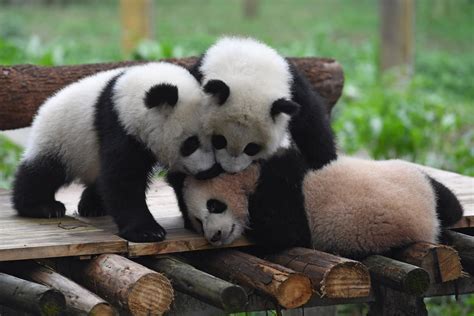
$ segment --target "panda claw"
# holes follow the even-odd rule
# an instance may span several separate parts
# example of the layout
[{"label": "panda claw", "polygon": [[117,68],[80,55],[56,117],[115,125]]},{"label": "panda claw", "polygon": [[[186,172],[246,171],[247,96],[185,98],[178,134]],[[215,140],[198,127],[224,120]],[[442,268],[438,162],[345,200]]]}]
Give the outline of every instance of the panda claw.
[{"label": "panda claw", "polygon": [[161,241],[165,239],[166,233],[165,229],[155,222],[153,226],[151,224],[152,228],[148,223],[145,227],[141,226],[137,226],[133,228],[122,230],[119,234],[121,237],[133,242],[156,242]]}]

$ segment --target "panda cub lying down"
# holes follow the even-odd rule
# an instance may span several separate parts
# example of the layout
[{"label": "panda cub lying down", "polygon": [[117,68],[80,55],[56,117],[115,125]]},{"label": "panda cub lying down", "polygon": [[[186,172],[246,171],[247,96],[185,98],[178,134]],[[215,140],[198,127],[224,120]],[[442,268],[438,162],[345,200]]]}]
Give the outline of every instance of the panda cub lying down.
[{"label": "panda cub lying down", "polygon": [[342,157],[318,170],[307,169],[300,153],[293,149],[284,150],[262,164],[255,164],[238,174],[224,174],[212,179],[201,181],[188,177],[180,179],[171,173],[168,180],[175,187],[187,226],[203,234],[212,245],[230,244],[245,231],[259,244],[280,247],[304,246],[355,258],[371,254],[387,252],[391,249],[418,241],[436,242],[443,228],[457,222],[462,216],[463,210],[458,200],[450,190],[409,163],[397,160],[374,161]]},{"label": "panda cub lying down", "polygon": [[221,169],[216,163],[210,142],[200,132],[204,96],[198,81],[184,68],[167,63],[151,63],[142,65],[105,71],[81,80],[66,87],[47,100],[41,107],[33,122],[31,138],[16,174],[13,189],[13,204],[20,216],[37,217],[49,217],[64,216],[65,206],[54,198],[57,189],[77,179],[85,185],[78,208],[79,214],[85,216],[113,215],[121,236],[132,241],[158,241],[164,238],[166,232],[154,219],[148,209],[145,199],[145,194],[150,176],[156,163],[173,171],[177,171],[203,178],[215,176]]}]

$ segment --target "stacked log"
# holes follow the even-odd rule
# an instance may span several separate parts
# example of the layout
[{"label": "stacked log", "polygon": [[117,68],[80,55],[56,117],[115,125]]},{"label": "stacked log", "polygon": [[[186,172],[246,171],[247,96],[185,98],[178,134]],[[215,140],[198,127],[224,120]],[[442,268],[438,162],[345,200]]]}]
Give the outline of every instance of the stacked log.
[{"label": "stacked log", "polygon": [[459,278],[462,273],[462,265],[458,253],[454,248],[444,245],[434,244],[426,242],[418,242],[399,251],[394,256],[395,259],[420,267],[429,273],[432,282],[445,282]]},{"label": "stacked log", "polygon": [[278,304],[285,308],[295,308],[303,305],[309,300],[312,294],[311,283],[310,279],[304,275],[282,266],[263,260],[259,258],[239,251],[226,249],[226,250],[202,252],[190,255],[186,257],[190,260],[192,264],[208,272],[231,282],[235,282],[249,288],[256,289],[276,300]]},{"label": "stacked log", "polygon": [[0,272],[0,305],[4,305],[20,311],[28,312],[37,315],[48,315],[46,316],[62,315],[66,308],[66,301],[64,295],[58,291],[49,287],[25,280]]},{"label": "stacked log", "polygon": [[370,275],[367,268],[359,262],[353,260],[347,259],[323,252],[304,248],[293,248],[265,256],[266,259],[284,266],[306,275],[311,279],[313,288],[321,297],[334,298],[351,298],[368,296],[370,291]]},{"label": "stacked log", "polygon": [[138,261],[153,270],[165,274],[171,281],[174,289],[194,297],[226,311],[238,311],[248,303],[247,295],[244,289],[239,286],[226,281],[199,270],[177,258],[166,255],[143,259]]},{"label": "stacked log", "polygon": [[116,312],[110,304],[103,299],[71,280],[50,268],[34,262],[22,262],[18,263],[15,263],[10,270],[16,275],[29,280],[52,288],[60,292],[65,296],[67,312],[68,315],[116,315]]},{"label": "stacked log", "polygon": [[413,265],[395,260],[379,255],[374,255],[366,258],[363,262],[368,268],[373,280],[388,287],[398,290],[405,293],[416,295],[421,295],[428,289],[430,282],[429,274],[423,269]]},{"label": "stacked log", "polygon": [[169,280],[163,275],[121,256],[112,254],[103,254],[86,263],[76,262],[73,271],[74,273],[73,278],[88,289],[124,310],[134,315],[161,315],[170,309],[171,303],[173,299],[173,289]]},{"label": "stacked log", "polygon": [[474,275],[474,237],[464,234],[453,231],[447,231],[444,236],[446,240],[453,248],[457,250],[461,259],[462,267],[468,272],[472,275]]}]

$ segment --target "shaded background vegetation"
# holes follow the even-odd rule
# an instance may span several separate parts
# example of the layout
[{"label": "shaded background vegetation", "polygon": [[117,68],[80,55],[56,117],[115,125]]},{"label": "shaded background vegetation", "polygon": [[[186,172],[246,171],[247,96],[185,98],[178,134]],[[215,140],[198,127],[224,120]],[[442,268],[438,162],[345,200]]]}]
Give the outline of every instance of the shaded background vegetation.
[{"label": "shaded background vegetation", "polygon": [[[122,54],[120,44],[121,28],[117,1],[57,1],[50,5],[41,5],[34,1],[12,1],[29,3],[24,5],[0,5],[0,64],[9,65],[27,63],[43,65],[55,65],[115,61],[126,59],[151,59],[197,55],[201,53],[222,34],[235,34],[255,36],[289,56],[323,56],[335,58],[342,64],[346,75],[344,94],[334,110],[333,123],[342,150],[351,154],[362,154],[377,158],[400,158],[469,175],[474,176],[474,0],[416,0],[415,53],[414,73],[410,81],[400,82],[395,74],[379,71],[379,13],[377,0],[346,1],[342,0],[261,0],[257,16],[251,19],[243,17],[241,0],[216,0],[184,1],[160,0],[155,2],[155,40],[141,42],[131,55]],[[0,187],[9,188],[21,148],[0,135]],[[434,299],[428,302],[433,315],[466,315],[473,312],[474,300],[471,296],[463,296],[460,304],[436,304],[450,299]],[[356,313],[357,308],[340,312]]]}]

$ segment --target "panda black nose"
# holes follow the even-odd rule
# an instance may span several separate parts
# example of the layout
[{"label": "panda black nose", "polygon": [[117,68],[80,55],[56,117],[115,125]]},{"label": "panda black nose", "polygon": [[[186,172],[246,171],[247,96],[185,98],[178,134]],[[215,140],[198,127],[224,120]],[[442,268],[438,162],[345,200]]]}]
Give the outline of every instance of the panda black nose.
[{"label": "panda black nose", "polygon": [[212,242],[216,242],[220,240],[222,235],[222,233],[220,229],[218,232],[213,235],[210,241]]}]

